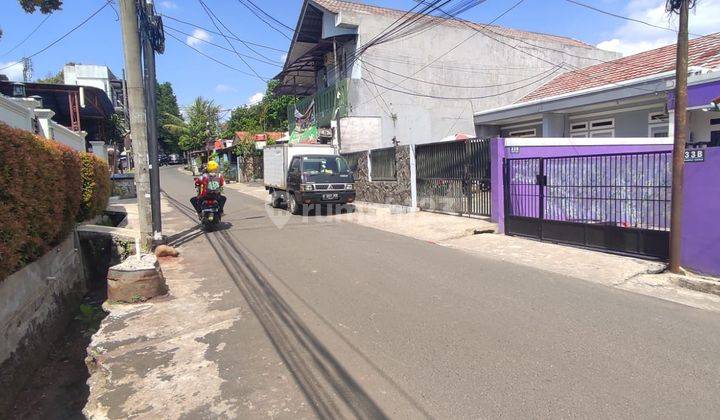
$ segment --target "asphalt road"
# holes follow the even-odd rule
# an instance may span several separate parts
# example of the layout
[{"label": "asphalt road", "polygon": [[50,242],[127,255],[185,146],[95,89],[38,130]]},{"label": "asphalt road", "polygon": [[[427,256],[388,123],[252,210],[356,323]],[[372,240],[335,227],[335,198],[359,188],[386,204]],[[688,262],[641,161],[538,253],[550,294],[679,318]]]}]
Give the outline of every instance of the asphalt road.
[{"label": "asphalt road", "polygon": [[[289,217],[285,212],[274,214],[261,201],[227,189],[227,229],[191,238],[193,256],[206,253],[220,264],[205,269],[226,288],[241,292],[229,295],[237,304],[250,308],[282,369],[294,379],[290,383],[308,404],[303,416],[381,418],[449,418],[546,417],[641,418],[716,417],[720,409],[720,315],[500,261],[481,258],[452,249],[345,222],[334,222],[332,216]],[[164,190],[182,212],[192,192],[191,178],[167,167],[162,172]],[[240,328],[232,331],[240,342],[248,332]],[[227,364],[242,364],[244,360],[228,358]]]}]

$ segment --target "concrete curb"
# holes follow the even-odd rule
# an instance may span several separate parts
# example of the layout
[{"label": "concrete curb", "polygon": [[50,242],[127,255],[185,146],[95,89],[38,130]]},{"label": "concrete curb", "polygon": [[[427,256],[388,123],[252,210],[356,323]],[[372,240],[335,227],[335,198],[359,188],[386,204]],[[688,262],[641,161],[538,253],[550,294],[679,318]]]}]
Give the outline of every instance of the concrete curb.
[{"label": "concrete curb", "polygon": [[704,293],[712,294],[720,297],[720,281],[702,278],[696,278],[688,276],[673,276],[671,281],[677,285],[677,286]]}]

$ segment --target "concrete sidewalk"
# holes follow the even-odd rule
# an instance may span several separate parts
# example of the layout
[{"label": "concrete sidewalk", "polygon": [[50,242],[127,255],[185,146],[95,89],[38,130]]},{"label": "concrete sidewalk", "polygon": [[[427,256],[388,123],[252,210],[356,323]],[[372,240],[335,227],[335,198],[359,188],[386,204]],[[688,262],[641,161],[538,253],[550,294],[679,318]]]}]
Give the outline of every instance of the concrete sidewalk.
[{"label": "concrete sidewalk", "polygon": [[[124,304],[107,301],[102,307],[110,314],[102,321],[99,331],[93,335],[88,351],[87,365],[90,372],[88,401],[83,412],[90,419],[155,418],[311,418],[312,411],[299,391],[266,336],[263,327],[252,313],[237,289],[233,287],[216,256],[207,250],[207,244],[195,222],[179,212],[162,196],[164,232],[169,235],[169,242],[181,252],[178,258],[159,258],[169,291],[168,295],[137,304]],[[127,228],[136,228],[137,218],[130,218]]]},{"label": "concrete sidewalk", "polygon": [[[354,213],[333,215],[333,220],[354,223],[450,247],[476,255],[527,266],[583,280],[671,301],[706,310],[720,311],[720,296],[689,289],[680,285],[697,285],[709,280],[694,275],[680,276],[663,273],[665,263],[641,259],[492,233],[496,231],[497,226],[486,219],[471,218],[419,211],[406,213],[393,213],[390,207],[369,203],[358,202]],[[268,195],[262,186],[234,183],[226,187],[269,203]],[[718,283],[711,279],[710,283]]]}]

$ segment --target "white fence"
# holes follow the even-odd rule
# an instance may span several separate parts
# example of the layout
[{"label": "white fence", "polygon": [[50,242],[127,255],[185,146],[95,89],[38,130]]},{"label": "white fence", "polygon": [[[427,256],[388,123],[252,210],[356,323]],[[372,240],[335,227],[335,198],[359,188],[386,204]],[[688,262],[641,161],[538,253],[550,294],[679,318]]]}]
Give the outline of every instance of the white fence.
[{"label": "white fence", "polygon": [[85,138],[85,132],[77,133],[51,120],[55,113],[48,109],[37,108],[40,104],[35,100],[26,98],[14,99],[8,97],[0,94],[0,121],[12,127],[34,132],[47,138],[55,140],[70,147],[75,150],[80,151],[86,151]]}]

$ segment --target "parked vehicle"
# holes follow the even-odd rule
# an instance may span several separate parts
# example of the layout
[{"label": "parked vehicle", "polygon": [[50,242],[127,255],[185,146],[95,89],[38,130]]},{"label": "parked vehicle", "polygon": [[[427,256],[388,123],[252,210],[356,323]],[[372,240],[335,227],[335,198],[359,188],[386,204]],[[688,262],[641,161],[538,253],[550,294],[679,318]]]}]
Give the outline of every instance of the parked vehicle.
[{"label": "parked vehicle", "polygon": [[288,210],[294,214],[301,214],[307,205],[339,205],[352,203],[355,199],[354,179],[344,158],[338,155],[334,147],[330,145],[300,144],[267,145],[263,151],[264,175],[265,188],[271,196],[271,206],[277,208],[286,202]]},{"label": "parked vehicle", "polygon": [[168,165],[169,163],[169,156],[163,153],[159,153],[161,154],[158,154],[158,165],[161,166]]},{"label": "parked vehicle", "polygon": [[182,163],[182,159],[183,160],[181,156],[177,154],[170,154],[168,157],[168,164],[173,165],[179,164]]}]

